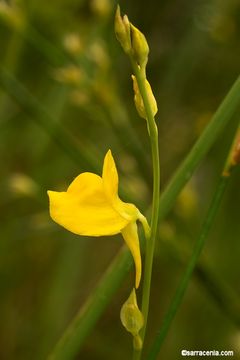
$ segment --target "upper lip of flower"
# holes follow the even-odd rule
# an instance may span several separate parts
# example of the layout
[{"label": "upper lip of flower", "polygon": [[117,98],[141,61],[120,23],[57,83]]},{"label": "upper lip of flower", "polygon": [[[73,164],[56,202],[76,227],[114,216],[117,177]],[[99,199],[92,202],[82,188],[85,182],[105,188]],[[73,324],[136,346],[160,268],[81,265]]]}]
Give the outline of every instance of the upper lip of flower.
[{"label": "upper lip of flower", "polygon": [[111,150],[109,150],[106,155],[104,161],[103,169],[102,174],[103,186],[104,192],[106,196],[114,210],[118,212],[120,216],[129,221],[133,221],[137,220],[139,212],[135,205],[128,203],[123,202],[118,195],[118,175],[116,167],[112,155]]}]

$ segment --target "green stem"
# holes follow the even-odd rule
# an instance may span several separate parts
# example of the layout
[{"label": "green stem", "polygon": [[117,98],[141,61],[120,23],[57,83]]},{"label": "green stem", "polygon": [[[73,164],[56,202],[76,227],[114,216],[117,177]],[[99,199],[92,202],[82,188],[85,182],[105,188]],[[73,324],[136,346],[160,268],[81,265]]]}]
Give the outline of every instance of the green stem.
[{"label": "green stem", "polygon": [[[152,156],[153,174],[153,191],[152,206],[151,229],[150,238],[146,242],[146,251],[144,273],[143,287],[142,304],[142,311],[144,318],[144,325],[141,331],[141,335],[143,343],[145,336],[147,324],[149,308],[149,303],[151,286],[152,270],[153,261],[156,238],[158,227],[159,210],[160,200],[160,162],[159,158],[158,135],[158,131],[152,111],[147,92],[145,85],[145,73],[141,71],[135,62],[131,57],[131,61],[133,69],[143,101],[147,118],[150,139]],[[140,349],[134,357],[136,359],[141,359],[141,351]]]},{"label": "green stem", "polygon": [[162,326],[154,341],[149,354],[146,360],[156,360],[160,350],[163,342],[167,334],[173,319],[182,301],[187,288],[191,277],[206,240],[216,216],[225,191],[227,185],[229,181],[230,176],[224,176],[222,175],[219,180],[217,187],[214,194],[208,211],[204,220],[200,234],[197,240],[191,257],[185,272],[174,296],[172,302],[166,315],[163,320]]},{"label": "green stem", "polygon": [[138,360],[139,358],[139,351],[138,351],[133,348],[133,355],[132,360]]}]

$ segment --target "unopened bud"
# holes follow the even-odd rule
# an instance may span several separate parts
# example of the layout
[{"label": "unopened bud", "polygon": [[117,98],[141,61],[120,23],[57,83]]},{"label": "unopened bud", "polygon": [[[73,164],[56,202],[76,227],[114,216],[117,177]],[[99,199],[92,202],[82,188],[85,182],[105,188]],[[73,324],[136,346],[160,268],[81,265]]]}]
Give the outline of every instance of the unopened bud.
[{"label": "unopened bud", "polygon": [[147,41],[143,33],[139,30],[133,25],[131,23],[131,35],[132,43],[131,41],[133,55],[134,59],[135,59],[139,66],[145,68],[148,60],[149,48]]},{"label": "unopened bud", "polygon": [[[133,74],[132,76],[134,93],[134,100],[136,108],[140,117],[147,119],[145,108],[142,97],[140,93],[136,78]],[[156,101],[154,96],[150,85],[146,78],[145,81],[145,86],[148,98],[152,112],[153,116],[155,116],[158,110]]]},{"label": "unopened bud", "polygon": [[114,25],[116,37],[117,39],[120,43],[126,53],[129,53],[131,49],[130,27],[130,24],[127,16],[125,14],[123,18],[121,17],[120,8],[118,4],[115,16],[115,23]]},{"label": "unopened bud", "polygon": [[144,324],[144,319],[142,314],[138,307],[135,289],[133,289],[129,297],[125,303],[123,305],[121,309],[120,316],[121,321],[126,330],[132,334],[134,338],[134,347],[139,350],[140,350],[142,345],[142,341],[139,335],[139,331],[140,331]]}]

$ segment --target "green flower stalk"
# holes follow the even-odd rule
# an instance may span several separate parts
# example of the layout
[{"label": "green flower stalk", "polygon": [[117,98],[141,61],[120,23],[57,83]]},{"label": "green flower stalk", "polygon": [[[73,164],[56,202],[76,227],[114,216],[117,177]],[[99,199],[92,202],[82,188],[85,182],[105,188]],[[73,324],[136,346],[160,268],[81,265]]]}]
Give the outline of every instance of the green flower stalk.
[{"label": "green flower stalk", "polygon": [[[152,269],[154,252],[156,236],[157,236],[159,211],[160,195],[160,166],[158,142],[158,129],[154,117],[157,111],[157,105],[150,85],[146,77],[146,66],[148,59],[149,48],[145,36],[134,26],[130,23],[131,37],[131,46],[130,51],[126,52],[130,59],[134,73],[133,77],[134,99],[137,110],[140,116],[146,119],[150,140],[152,156],[153,172],[153,186],[152,209],[151,227],[150,236],[146,242],[146,252],[144,274],[142,304],[141,309],[144,319],[144,324],[140,334],[144,343],[149,307],[150,291],[151,285]],[[140,359],[142,347],[139,349],[135,349],[134,356],[134,360]],[[118,6],[117,11],[116,19],[118,19],[120,15],[120,10]],[[120,42],[122,44],[122,38]]]}]

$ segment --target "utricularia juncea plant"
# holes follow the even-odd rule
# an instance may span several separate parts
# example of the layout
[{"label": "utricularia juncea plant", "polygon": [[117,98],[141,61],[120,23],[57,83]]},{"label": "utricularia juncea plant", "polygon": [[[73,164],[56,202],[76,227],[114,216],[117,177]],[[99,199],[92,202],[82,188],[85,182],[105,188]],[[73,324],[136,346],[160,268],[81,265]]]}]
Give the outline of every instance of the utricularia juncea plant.
[{"label": "utricularia juncea plant", "polygon": [[[127,16],[122,17],[118,6],[115,17],[115,33],[124,51],[128,55],[132,65],[133,72],[132,76],[135,106],[140,117],[146,120],[146,126],[150,139],[152,153],[153,175],[153,197],[151,221],[150,226],[145,216],[132,204],[124,202],[118,197],[118,174],[114,159],[110,150],[105,155],[102,172],[102,176],[88,172],[82,173],[76,177],[65,192],[48,191],[50,202],[50,214],[53,220],[68,230],[78,235],[93,236],[97,237],[121,233],[126,244],[132,254],[135,265],[135,282],[128,298],[121,308],[120,315],[123,326],[133,335],[133,346],[135,354],[140,354],[143,345],[148,313],[153,255],[158,222],[160,175],[158,144],[158,132],[154,117],[157,112],[157,104],[150,85],[146,76],[146,67],[148,60],[149,48],[145,36],[129,21]],[[141,254],[138,233],[138,221],[142,224],[145,235],[145,260],[141,311],[138,306],[136,291],[141,283],[142,267]]]}]

